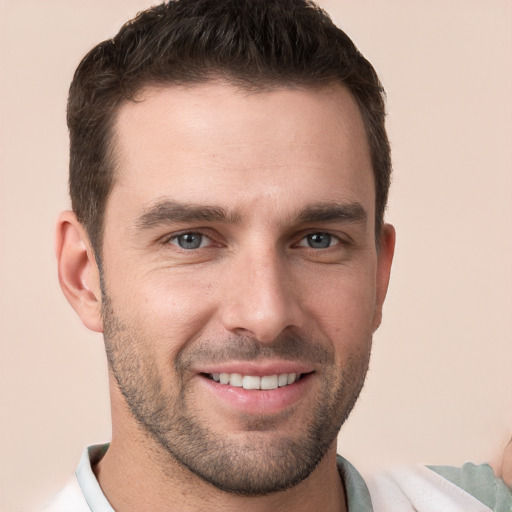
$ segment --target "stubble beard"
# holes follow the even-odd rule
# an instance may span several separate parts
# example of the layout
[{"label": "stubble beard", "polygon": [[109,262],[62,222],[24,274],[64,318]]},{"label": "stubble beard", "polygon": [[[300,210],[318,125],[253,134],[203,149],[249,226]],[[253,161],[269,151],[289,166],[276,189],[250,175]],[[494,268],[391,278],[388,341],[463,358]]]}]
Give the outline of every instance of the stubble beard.
[{"label": "stubble beard", "polygon": [[[291,488],[310,475],[335,441],[340,428],[352,410],[363,386],[369,363],[371,336],[361,343],[361,350],[355,355],[350,356],[341,370],[334,364],[334,352],[325,346],[303,338],[297,333],[283,335],[272,344],[262,344],[251,338],[230,338],[222,342],[221,352],[206,341],[184,347],[176,359],[174,366],[178,386],[171,391],[165,386],[153,353],[137,329],[121,321],[114,313],[111,302],[105,293],[102,308],[105,343],[109,367],[132,415],[145,433],[162,448],[163,460],[169,457],[205,481],[220,490],[246,496],[261,496]],[[317,373],[320,391],[312,406],[309,421],[298,423],[295,439],[279,433],[279,423],[284,417],[244,415],[241,420],[245,428],[243,434],[222,436],[208,428],[200,418],[200,411],[187,387],[184,376],[190,363],[198,360],[257,360],[263,358],[282,358],[287,356],[321,363],[322,373]]]}]

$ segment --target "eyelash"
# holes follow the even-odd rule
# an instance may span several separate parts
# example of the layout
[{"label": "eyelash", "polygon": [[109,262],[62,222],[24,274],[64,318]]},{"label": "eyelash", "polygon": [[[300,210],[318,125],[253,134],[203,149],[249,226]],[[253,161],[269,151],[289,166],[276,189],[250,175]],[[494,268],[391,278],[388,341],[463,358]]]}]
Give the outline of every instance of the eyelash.
[{"label": "eyelash", "polygon": [[[303,247],[309,248],[314,250],[318,250],[322,249],[326,250],[343,243],[342,239],[338,236],[328,232],[322,231],[314,231],[304,235],[299,241],[297,245]],[[302,245],[301,243],[309,237],[313,237],[313,236],[317,235],[323,236],[329,237],[329,247],[312,247],[308,245]],[[331,242],[336,242],[334,243],[331,246]]]},{"label": "eyelash", "polygon": [[[214,238],[200,231],[184,231],[182,232],[173,234],[167,237],[163,241],[165,245],[170,244],[176,246],[177,248],[186,252],[191,252],[196,250],[203,249],[211,245],[211,243],[207,246],[202,246],[206,239],[215,244]],[[292,246],[297,247],[302,247],[313,250],[326,250],[347,243],[340,236],[324,231],[311,231],[305,234]],[[181,247],[178,243],[172,243],[185,235],[194,235],[200,237],[199,246],[190,248]],[[301,243],[309,238],[316,235],[326,236],[329,237],[329,245],[326,247],[312,247],[307,244],[302,245]]]},{"label": "eyelash", "polygon": [[[176,246],[177,248],[187,252],[191,252],[195,250],[202,249],[201,245],[204,243],[204,239],[208,239],[210,242],[214,242],[213,238],[200,231],[185,231],[173,234],[165,239],[164,242],[166,244],[171,244]],[[200,246],[196,248],[186,248],[182,247],[177,243],[175,244],[171,242],[178,240],[181,236],[182,237],[186,235],[193,235],[197,236],[201,238],[200,242]]]}]

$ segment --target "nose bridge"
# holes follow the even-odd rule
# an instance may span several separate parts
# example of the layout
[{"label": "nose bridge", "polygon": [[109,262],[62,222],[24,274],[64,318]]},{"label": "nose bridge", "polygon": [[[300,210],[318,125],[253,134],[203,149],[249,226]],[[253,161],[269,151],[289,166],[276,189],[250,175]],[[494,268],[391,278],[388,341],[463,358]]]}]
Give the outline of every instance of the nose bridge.
[{"label": "nose bridge", "polygon": [[229,288],[222,312],[222,320],[225,328],[233,332],[250,335],[263,342],[269,342],[273,340],[287,327],[298,326],[300,309],[291,273],[291,269],[285,256],[274,246],[265,245],[250,249],[238,255],[232,269],[232,274],[229,280]]}]

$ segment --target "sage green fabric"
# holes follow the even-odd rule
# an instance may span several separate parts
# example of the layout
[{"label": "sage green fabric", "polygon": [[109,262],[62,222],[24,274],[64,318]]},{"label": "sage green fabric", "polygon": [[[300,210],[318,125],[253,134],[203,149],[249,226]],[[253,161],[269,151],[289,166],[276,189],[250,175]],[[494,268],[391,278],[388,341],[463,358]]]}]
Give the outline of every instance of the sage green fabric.
[{"label": "sage green fabric", "polygon": [[365,482],[362,477],[354,467],[345,459],[339,455],[337,455],[337,465],[340,476],[344,484],[347,501],[347,508],[349,512],[373,512],[373,509],[369,491]]},{"label": "sage green fabric", "polygon": [[[462,467],[442,466],[426,466],[431,470],[465,491],[495,512],[512,512],[512,492],[500,478],[496,477],[492,469],[488,464],[476,465],[472,463],[466,463]],[[364,480],[355,468],[345,459],[338,455],[337,460],[338,470],[345,485],[348,509],[349,512],[374,512],[369,491]]]},{"label": "sage green fabric", "polygon": [[476,465],[472,463],[466,463],[462,467],[440,466],[426,466],[430,469],[446,479],[450,481],[476,498],[495,512],[512,512],[512,495],[511,491],[503,481],[496,477],[491,467],[487,464]]}]

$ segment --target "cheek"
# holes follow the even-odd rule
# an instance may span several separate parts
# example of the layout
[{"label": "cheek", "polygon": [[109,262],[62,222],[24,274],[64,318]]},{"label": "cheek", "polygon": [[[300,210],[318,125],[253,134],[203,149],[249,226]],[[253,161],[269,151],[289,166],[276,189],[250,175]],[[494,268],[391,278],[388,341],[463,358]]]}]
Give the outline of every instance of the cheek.
[{"label": "cheek", "polygon": [[331,342],[339,360],[345,360],[347,355],[361,351],[366,352],[371,342],[376,295],[375,273],[367,268],[356,271],[335,271],[320,282],[317,278],[310,288],[306,308],[323,335]]},{"label": "cheek", "polygon": [[335,325],[348,326],[367,323],[371,323],[376,300],[376,281],[375,272],[370,267],[355,269],[334,269],[320,278],[316,275],[304,280],[305,286],[305,294],[308,298],[309,305],[316,310],[318,315],[326,318]]},{"label": "cheek", "polygon": [[[107,285],[107,289],[114,307],[114,312],[156,351],[160,353],[165,359],[172,358],[191,339],[195,338],[211,316],[214,308],[210,284],[203,279],[195,278],[191,275],[183,276],[172,274],[168,271],[160,271],[138,277],[132,278],[130,283],[124,282],[119,286]],[[164,351],[168,356],[163,356]]]}]

